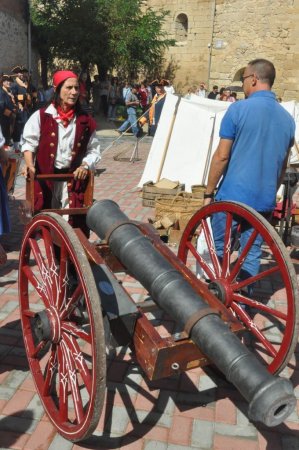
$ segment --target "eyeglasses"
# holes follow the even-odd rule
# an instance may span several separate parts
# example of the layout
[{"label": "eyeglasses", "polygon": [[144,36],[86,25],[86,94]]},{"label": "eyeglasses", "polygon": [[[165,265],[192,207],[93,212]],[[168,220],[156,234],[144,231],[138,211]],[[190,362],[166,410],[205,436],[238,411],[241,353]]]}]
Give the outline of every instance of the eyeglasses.
[{"label": "eyeglasses", "polygon": [[242,76],[241,77],[241,82],[244,83],[244,80],[255,75],[256,74],[252,74],[245,76],[246,77]]}]

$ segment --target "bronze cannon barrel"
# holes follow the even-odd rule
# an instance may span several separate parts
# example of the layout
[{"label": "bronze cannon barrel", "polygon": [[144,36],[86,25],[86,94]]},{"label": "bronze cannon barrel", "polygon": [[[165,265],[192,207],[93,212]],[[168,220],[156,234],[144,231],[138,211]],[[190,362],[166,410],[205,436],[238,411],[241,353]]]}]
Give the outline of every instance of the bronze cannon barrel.
[{"label": "bronze cannon barrel", "polygon": [[[292,385],[289,380],[271,375],[267,370],[230,330],[217,314],[204,314],[207,304],[177,270],[154,247],[150,241],[120,209],[116,203],[110,200],[102,200],[94,204],[90,209],[87,215],[87,225],[92,230],[102,239],[106,238],[112,252],[128,270],[147,290],[158,306],[165,311],[184,329],[190,321],[195,323],[191,329],[191,339],[200,349],[221,371],[226,377],[239,391],[249,403],[249,416],[252,420],[262,422],[268,426],[275,426],[284,421],[295,408],[296,402]],[[199,318],[194,321],[194,316]]]}]

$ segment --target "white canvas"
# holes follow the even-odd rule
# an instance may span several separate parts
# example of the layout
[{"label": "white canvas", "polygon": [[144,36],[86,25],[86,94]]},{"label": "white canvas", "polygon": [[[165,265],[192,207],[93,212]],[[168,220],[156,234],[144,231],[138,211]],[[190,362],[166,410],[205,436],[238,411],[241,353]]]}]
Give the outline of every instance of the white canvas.
[{"label": "white canvas", "polygon": [[177,180],[185,184],[185,190],[190,192],[192,184],[202,184],[207,159],[207,155],[210,148],[213,128],[215,117],[215,112],[206,108],[202,108],[200,104],[195,103],[186,99],[182,99],[178,109],[175,125],[171,137],[161,176],[168,179]]},{"label": "white canvas", "polygon": [[[151,181],[156,182],[161,178],[160,173],[162,168],[164,151],[167,151],[168,141],[170,134],[171,136],[172,121],[173,121],[176,104],[180,101],[177,96],[171,94],[167,94],[158,125],[151,147],[141,179],[138,185],[140,188],[147,182]],[[171,180],[175,180],[172,176]]]}]

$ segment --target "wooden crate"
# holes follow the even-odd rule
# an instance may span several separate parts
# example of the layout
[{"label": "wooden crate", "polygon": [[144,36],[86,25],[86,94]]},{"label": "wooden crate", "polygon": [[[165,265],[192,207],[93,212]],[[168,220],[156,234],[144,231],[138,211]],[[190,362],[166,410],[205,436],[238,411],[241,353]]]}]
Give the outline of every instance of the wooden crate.
[{"label": "wooden crate", "polygon": [[175,188],[173,189],[161,188],[156,187],[153,182],[148,182],[143,185],[142,193],[143,205],[144,206],[151,207],[155,208],[155,200],[157,197],[170,196],[176,195],[178,193],[184,191],[185,187],[185,185],[184,184],[180,184]]}]

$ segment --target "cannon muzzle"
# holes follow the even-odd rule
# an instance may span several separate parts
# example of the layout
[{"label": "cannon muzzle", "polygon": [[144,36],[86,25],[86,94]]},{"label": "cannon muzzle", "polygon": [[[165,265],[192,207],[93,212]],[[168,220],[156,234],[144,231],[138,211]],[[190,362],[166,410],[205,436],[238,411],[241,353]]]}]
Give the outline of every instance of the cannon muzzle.
[{"label": "cannon muzzle", "polygon": [[275,426],[284,421],[295,408],[296,402],[292,386],[289,380],[273,376],[241,342],[216,313],[209,309],[205,300],[198,295],[177,269],[156,250],[150,241],[126,215],[121,211],[116,203],[110,200],[103,200],[94,204],[90,209],[87,215],[87,225],[92,230],[102,239],[106,239],[112,252],[128,270],[147,290],[158,306],[169,314],[183,329],[190,328],[190,336],[193,341],[200,349],[222,372],[231,383],[236,387],[249,403],[249,416],[252,420],[262,422],[268,426]]}]

